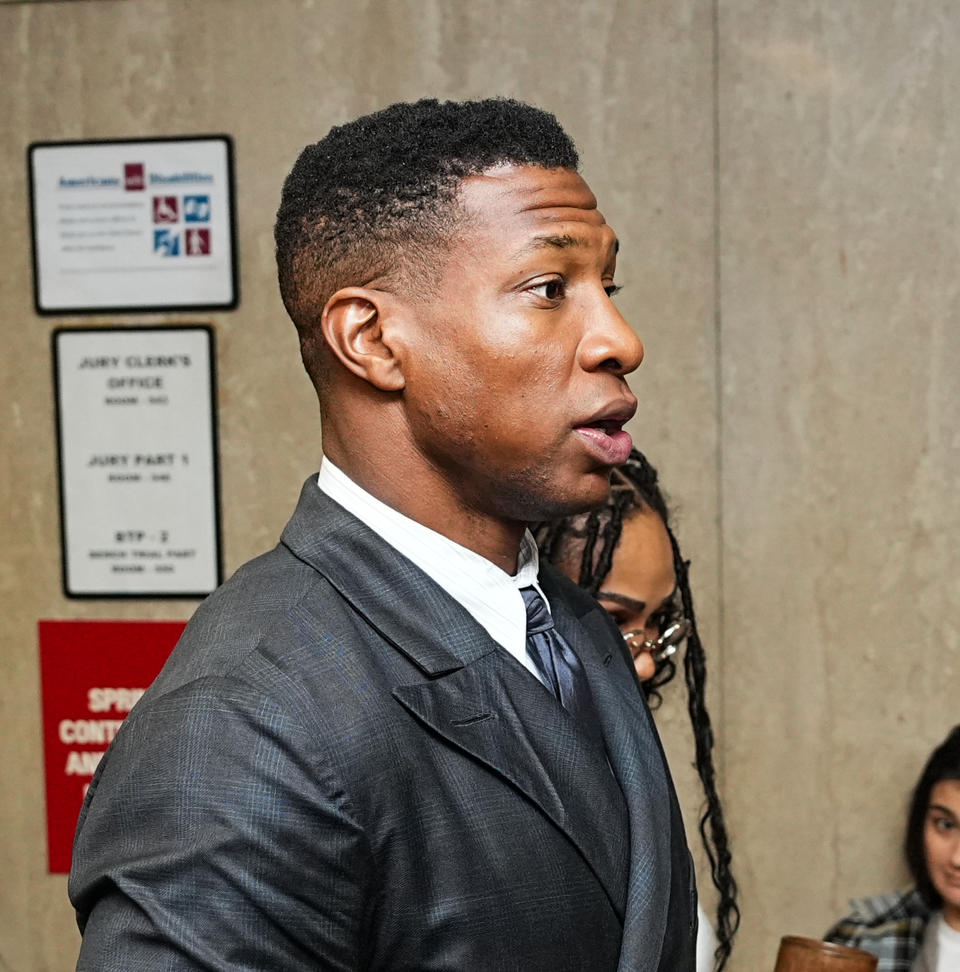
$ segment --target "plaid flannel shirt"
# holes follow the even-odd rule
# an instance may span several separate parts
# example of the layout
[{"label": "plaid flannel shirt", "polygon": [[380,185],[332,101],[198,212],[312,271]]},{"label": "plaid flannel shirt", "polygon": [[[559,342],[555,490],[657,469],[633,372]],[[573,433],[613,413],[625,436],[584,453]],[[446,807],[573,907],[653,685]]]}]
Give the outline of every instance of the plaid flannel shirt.
[{"label": "plaid flannel shirt", "polygon": [[922,944],[924,932],[932,913],[915,889],[907,892],[883,895],[851,901],[852,913],[838,923],[824,936],[826,941],[857,948],[878,956],[879,960],[877,972],[909,972]]}]

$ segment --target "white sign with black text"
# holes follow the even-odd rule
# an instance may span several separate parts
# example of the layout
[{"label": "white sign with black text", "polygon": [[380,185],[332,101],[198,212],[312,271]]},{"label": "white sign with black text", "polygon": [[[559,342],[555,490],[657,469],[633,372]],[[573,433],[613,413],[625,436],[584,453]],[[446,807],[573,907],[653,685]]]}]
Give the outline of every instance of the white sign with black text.
[{"label": "white sign with black text", "polygon": [[70,596],[203,596],[220,583],[219,531],[213,333],[208,326],[87,329],[59,328],[53,333],[59,443],[61,505],[65,593]]},{"label": "white sign with black text", "polygon": [[162,309],[208,309],[235,307],[237,296],[234,234],[232,141],[226,136],[195,137],[87,142],[35,143],[29,148],[36,310],[41,314]]}]

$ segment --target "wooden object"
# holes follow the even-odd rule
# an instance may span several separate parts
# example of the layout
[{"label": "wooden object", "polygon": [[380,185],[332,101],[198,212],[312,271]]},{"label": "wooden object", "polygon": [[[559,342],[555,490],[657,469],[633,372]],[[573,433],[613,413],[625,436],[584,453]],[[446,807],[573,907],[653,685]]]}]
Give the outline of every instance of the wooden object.
[{"label": "wooden object", "polygon": [[785,936],[781,940],[774,972],[876,972],[878,961],[877,957],[861,950],[813,939],[796,936]]}]

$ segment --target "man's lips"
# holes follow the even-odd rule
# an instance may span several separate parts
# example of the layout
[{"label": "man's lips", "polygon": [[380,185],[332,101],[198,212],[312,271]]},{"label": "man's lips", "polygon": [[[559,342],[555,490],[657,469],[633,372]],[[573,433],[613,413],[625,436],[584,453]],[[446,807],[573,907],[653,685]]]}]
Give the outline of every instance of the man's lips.
[{"label": "man's lips", "polygon": [[613,435],[621,431],[622,427],[625,423],[626,419],[605,419],[582,424],[577,426],[578,429],[596,429],[601,431],[608,435]]},{"label": "man's lips", "polygon": [[575,426],[575,431],[581,435],[594,455],[605,465],[620,465],[628,459],[633,444],[631,436],[621,428],[635,411],[635,403],[632,407],[625,408],[621,406],[618,411],[610,410],[602,412],[589,421]]},{"label": "man's lips", "polygon": [[629,393],[625,396],[619,396],[580,421],[574,423],[576,428],[600,427],[606,431],[615,432],[620,430],[624,424],[632,418],[636,412],[638,403],[636,398]]}]

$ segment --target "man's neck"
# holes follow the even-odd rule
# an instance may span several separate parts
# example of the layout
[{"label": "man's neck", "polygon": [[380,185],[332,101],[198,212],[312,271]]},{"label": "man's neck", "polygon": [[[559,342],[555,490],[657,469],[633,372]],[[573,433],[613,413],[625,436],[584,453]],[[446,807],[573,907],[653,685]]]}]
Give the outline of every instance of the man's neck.
[{"label": "man's neck", "polygon": [[428,488],[423,483],[401,475],[385,476],[379,468],[350,456],[327,453],[329,459],[356,484],[376,499],[400,513],[483,557],[508,574],[513,575],[517,569],[520,546],[526,525],[520,521],[505,520],[481,513],[453,499],[446,491]]}]

